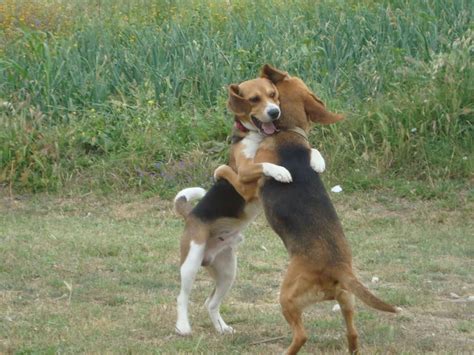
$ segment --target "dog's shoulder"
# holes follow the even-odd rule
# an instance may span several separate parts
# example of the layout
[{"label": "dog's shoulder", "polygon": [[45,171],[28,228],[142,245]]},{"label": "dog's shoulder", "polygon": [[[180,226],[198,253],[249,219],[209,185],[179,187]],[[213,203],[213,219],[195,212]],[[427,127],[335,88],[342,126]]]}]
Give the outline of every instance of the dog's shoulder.
[{"label": "dog's shoulder", "polygon": [[[316,236],[325,239],[326,234],[321,232],[331,228],[339,229],[340,223],[336,212],[318,173],[313,170],[310,165],[310,150],[303,145],[286,144],[279,147],[277,152],[279,160],[278,164],[288,169],[292,175],[294,181],[289,184],[283,184],[271,179],[266,180],[261,189],[262,200],[267,218],[272,226],[277,230],[283,229],[290,233],[278,233],[282,235],[288,235],[298,240],[296,244],[300,247],[305,247],[305,242],[309,242]],[[314,231],[319,231],[315,235]]]},{"label": "dog's shoulder", "polygon": [[278,164],[288,169],[292,174],[296,174],[298,176],[298,180],[305,181],[307,180],[310,181],[317,175],[311,168],[310,164],[311,152],[310,148],[303,145],[289,142],[290,143],[286,143],[278,145],[276,152],[278,157]]}]

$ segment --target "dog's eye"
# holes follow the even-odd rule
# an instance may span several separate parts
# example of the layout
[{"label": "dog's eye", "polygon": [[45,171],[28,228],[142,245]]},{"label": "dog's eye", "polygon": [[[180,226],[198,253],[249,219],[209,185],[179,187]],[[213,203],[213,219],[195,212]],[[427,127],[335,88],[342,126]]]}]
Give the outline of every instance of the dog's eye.
[{"label": "dog's eye", "polygon": [[249,101],[253,103],[258,103],[260,101],[260,97],[258,96],[254,96],[250,98]]},{"label": "dog's eye", "polygon": [[275,98],[276,94],[275,92],[271,92],[269,95],[270,98]]}]

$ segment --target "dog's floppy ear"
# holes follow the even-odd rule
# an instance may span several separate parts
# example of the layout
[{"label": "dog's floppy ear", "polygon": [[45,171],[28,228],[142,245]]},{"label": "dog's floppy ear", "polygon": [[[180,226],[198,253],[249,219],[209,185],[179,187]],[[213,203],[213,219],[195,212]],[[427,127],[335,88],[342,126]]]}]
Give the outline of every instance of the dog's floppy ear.
[{"label": "dog's floppy ear", "polygon": [[331,124],[339,121],[344,119],[344,116],[327,111],[323,102],[317,97],[313,93],[309,93],[305,98],[304,103],[306,113],[309,119],[314,122],[322,124]]},{"label": "dog's floppy ear", "polygon": [[229,93],[227,106],[233,113],[237,114],[247,114],[251,111],[251,107],[248,101],[240,95],[239,85],[235,84],[230,84],[228,91]]},{"label": "dog's floppy ear", "polygon": [[275,84],[289,77],[288,73],[286,72],[281,71],[273,67],[268,64],[266,64],[262,67],[261,76],[262,77],[267,78]]}]

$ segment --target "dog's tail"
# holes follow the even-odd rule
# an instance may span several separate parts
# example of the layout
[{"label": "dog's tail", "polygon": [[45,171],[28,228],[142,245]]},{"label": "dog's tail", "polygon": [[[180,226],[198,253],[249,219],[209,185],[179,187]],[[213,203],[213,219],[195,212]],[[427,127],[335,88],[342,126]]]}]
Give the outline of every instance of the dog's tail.
[{"label": "dog's tail", "polygon": [[347,289],[351,292],[367,305],[375,309],[382,311],[394,313],[399,313],[400,309],[389,304],[383,301],[377,297],[364,285],[360,282],[354,274],[350,273],[351,274],[345,274],[342,278],[342,282],[343,287]]},{"label": "dog's tail", "polygon": [[206,192],[203,188],[197,187],[193,187],[191,188],[187,188],[180,191],[176,196],[174,200],[174,207],[177,213],[184,218],[186,218],[192,209],[192,205],[191,202],[204,196]]}]

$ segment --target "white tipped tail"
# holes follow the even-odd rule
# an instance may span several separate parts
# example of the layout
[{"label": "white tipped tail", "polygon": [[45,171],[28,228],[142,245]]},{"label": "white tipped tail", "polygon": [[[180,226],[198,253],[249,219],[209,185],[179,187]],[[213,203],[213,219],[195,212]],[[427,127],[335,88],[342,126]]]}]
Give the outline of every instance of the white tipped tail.
[{"label": "white tipped tail", "polygon": [[184,218],[186,218],[189,213],[192,209],[191,202],[198,199],[202,198],[206,194],[206,190],[202,188],[198,187],[194,187],[190,188],[187,188],[180,191],[176,196],[174,200],[174,205],[176,212]]}]

